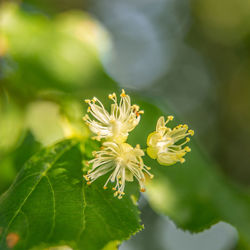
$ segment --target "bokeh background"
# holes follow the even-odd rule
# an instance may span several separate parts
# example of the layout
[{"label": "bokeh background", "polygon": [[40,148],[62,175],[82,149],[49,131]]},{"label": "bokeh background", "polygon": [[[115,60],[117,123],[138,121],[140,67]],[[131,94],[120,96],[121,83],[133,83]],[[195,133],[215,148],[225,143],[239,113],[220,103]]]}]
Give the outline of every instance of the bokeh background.
[{"label": "bokeh background", "polygon": [[[6,190],[29,155],[24,156],[23,152],[29,151],[30,155],[43,145],[47,145],[74,133],[87,133],[81,120],[84,110],[83,99],[93,96],[105,96],[119,86],[139,95],[150,99],[162,109],[166,106],[196,131],[195,138],[202,150],[216,162],[219,169],[228,179],[249,193],[250,181],[250,17],[250,2],[246,0],[124,0],[78,0],[66,1],[52,0],[1,1],[0,21],[0,192]],[[141,197],[140,204],[145,230],[123,244],[119,249],[126,250],[134,249],[155,250],[198,250],[203,249],[230,250],[235,248],[238,236],[236,230],[229,224],[221,222],[204,232],[194,235],[176,228],[170,220],[154,212],[149,206],[145,197]]]}]

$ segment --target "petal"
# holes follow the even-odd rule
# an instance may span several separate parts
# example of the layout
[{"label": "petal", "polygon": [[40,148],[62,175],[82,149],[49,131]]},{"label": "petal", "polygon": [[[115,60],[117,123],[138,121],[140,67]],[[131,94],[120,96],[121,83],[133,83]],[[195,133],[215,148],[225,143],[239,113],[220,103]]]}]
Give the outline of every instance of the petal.
[{"label": "petal", "polygon": [[157,160],[160,165],[168,166],[172,165],[176,163],[176,161],[172,159],[173,158],[169,156],[171,155],[165,154],[159,154]]},{"label": "petal", "polygon": [[156,147],[148,147],[147,149],[147,153],[152,159],[156,159],[157,157],[157,155],[158,151]]},{"label": "petal", "polygon": [[132,182],[133,180],[133,173],[127,169],[125,170],[126,176],[126,181]]},{"label": "petal", "polygon": [[156,127],[156,131],[159,132],[164,128],[165,128],[165,120],[163,116],[162,116],[158,119]]},{"label": "petal", "polygon": [[156,145],[159,141],[161,139],[161,135],[157,132],[153,132],[151,133],[150,133],[147,139],[147,145],[150,146],[156,146]]}]

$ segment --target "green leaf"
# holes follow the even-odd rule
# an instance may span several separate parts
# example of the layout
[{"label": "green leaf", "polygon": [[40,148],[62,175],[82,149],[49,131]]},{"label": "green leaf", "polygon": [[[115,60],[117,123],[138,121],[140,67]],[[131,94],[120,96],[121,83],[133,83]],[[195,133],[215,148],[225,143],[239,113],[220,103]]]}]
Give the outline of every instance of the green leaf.
[{"label": "green leaf", "polygon": [[128,195],[121,200],[119,200],[113,197],[111,190],[103,190],[103,177],[88,187],[82,177],[82,170],[84,158],[80,144],[77,140],[66,140],[53,146],[43,149],[32,157],[25,165],[8,191],[1,196],[0,201],[0,249],[7,249],[15,244],[14,249],[43,249],[44,247],[68,245],[75,249],[99,250],[106,246],[110,241],[121,241],[128,238],[142,228],[140,224],[139,216],[137,208]]},{"label": "green leaf", "polygon": [[[225,221],[236,227],[239,232],[241,249],[250,249],[250,193],[237,186],[228,179],[220,172],[218,167],[201,151],[195,141],[195,135],[189,145],[192,150],[186,157],[186,162],[183,164],[177,164],[169,167],[160,165],[154,160],[147,158],[145,163],[152,167],[152,171],[155,177],[152,182],[148,182],[146,194],[152,207],[157,211],[168,216],[175,222],[178,227],[195,232],[201,231],[209,227],[219,221]],[[133,144],[140,143],[146,147],[146,138],[149,133],[155,130],[156,121],[162,113],[158,108],[142,100],[139,104],[143,108],[145,112],[138,127],[131,135],[130,140]],[[168,113],[166,109],[164,114],[169,115],[174,113]],[[173,121],[169,126],[176,126]]]},{"label": "green leaf", "polygon": [[11,184],[15,178],[18,171],[22,168],[24,164],[33,154],[39,150],[41,145],[35,139],[33,135],[29,130],[25,133],[19,138],[18,143],[15,149],[14,149],[9,152],[5,153],[1,156],[0,167],[0,194],[8,188]]}]

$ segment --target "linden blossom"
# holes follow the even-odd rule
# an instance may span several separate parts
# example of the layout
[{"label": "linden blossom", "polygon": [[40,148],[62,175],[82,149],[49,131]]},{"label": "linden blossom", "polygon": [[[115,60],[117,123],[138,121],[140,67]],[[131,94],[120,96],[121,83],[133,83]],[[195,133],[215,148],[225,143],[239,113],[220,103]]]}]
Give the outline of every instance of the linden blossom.
[{"label": "linden blossom", "polygon": [[140,115],[143,114],[143,111],[139,111],[139,106],[135,105],[131,105],[131,101],[129,96],[122,90],[120,101],[118,105],[117,97],[115,93],[109,95],[109,99],[113,100],[114,104],[111,104],[111,111],[110,113],[106,110],[101,102],[95,97],[91,100],[84,100],[89,105],[88,112],[96,119],[90,119],[89,115],[85,115],[83,119],[89,127],[91,131],[98,136],[92,137],[97,140],[105,139],[119,143],[125,142],[128,136],[128,133],[134,129],[138,124],[140,120]]},{"label": "linden blossom", "polygon": [[91,170],[84,177],[89,185],[98,178],[103,175],[107,173],[112,171],[105,184],[103,188],[107,190],[107,185],[109,181],[115,182],[115,186],[113,188],[115,191],[114,196],[118,196],[120,200],[124,194],[125,184],[126,181],[133,181],[134,177],[138,180],[140,187],[141,192],[145,192],[145,176],[144,172],[150,176],[150,178],[153,178],[153,175],[149,173],[150,168],[144,165],[142,158],[143,155],[144,157],[144,153],[138,144],[134,149],[130,144],[124,143],[118,144],[114,142],[104,142],[103,145],[102,150],[93,153],[95,158],[88,163],[93,164]]},{"label": "linden blossom", "polygon": [[[87,165],[91,164],[92,168],[84,177],[89,185],[99,177],[111,172],[103,188],[106,189],[109,182],[114,182],[115,186],[111,189],[115,191],[114,195],[121,199],[125,193],[124,192],[126,181],[133,181],[135,176],[139,184],[141,193],[145,191],[145,185],[146,175],[153,179],[153,175],[149,172],[150,168],[145,165],[142,158],[145,154],[139,145],[134,148],[126,142],[129,133],[137,126],[140,121],[140,116],[144,112],[139,110],[139,106],[135,105],[131,105],[130,97],[122,89],[121,97],[118,105],[117,97],[115,93],[108,95],[113,102],[110,113],[106,110],[101,102],[95,97],[91,100],[84,100],[89,106],[87,111],[95,118],[91,119],[87,114],[83,119],[89,127],[91,131],[97,135],[93,138],[98,140],[105,139],[99,151],[92,152],[95,158],[89,161]],[[166,123],[164,117],[160,117],[156,126],[156,131],[149,135],[147,141],[147,153],[151,158],[156,159],[161,165],[171,165],[179,161],[181,163],[185,162],[184,155],[192,150],[188,147],[181,148],[190,140],[187,136],[194,134],[193,130],[188,130],[188,125],[179,125],[172,129],[165,126],[169,121],[173,120],[173,116],[169,116]],[[182,139],[186,140],[179,144],[175,144]]]},{"label": "linden blossom", "polygon": [[[156,127],[156,131],[152,133],[148,136],[147,143],[148,147],[147,149],[147,153],[152,159],[156,159],[162,165],[171,165],[179,162],[183,163],[185,161],[184,157],[186,153],[192,151],[188,146],[182,148],[186,143],[190,141],[189,135],[194,136],[194,130],[188,130],[188,125],[179,125],[172,129],[165,126],[169,121],[173,120],[173,116],[168,116],[166,123],[163,116],[159,118]],[[175,144],[179,141],[184,139],[186,137],[185,141],[180,144]]]}]

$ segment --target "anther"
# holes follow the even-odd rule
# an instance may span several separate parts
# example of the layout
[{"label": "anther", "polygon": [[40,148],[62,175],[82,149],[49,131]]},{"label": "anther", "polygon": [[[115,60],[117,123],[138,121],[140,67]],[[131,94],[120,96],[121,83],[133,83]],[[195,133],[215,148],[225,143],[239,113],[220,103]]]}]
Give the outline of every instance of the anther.
[{"label": "anther", "polygon": [[83,175],[83,176],[87,182],[88,180],[89,182],[89,179],[87,175]]},{"label": "anther", "polygon": [[120,96],[122,97],[126,97],[126,94],[123,88],[122,91],[122,92]]},{"label": "anther", "polygon": [[82,119],[85,121],[87,121],[89,118],[90,117],[86,114]]},{"label": "anther", "polygon": [[194,134],[194,130],[189,130],[188,132],[192,137]]},{"label": "anther", "polygon": [[183,149],[187,152],[190,152],[191,150],[191,148],[187,146]]},{"label": "anther", "polygon": [[184,129],[188,129],[188,125],[186,124],[184,124],[183,127]]},{"label": "anther", "polygon": [[185,161],[184,157],[183,159],[182,157],[180,160],[180,163],[184,163]]},{"label": "anther", "polygon": [[135,112],[139,111],[139,106],[134,104],[135,105],[132,105],[133,112]]},{"label": "anther", "polygon": [[169,117],[168,115],[168,120],[172,121],[174,118],[171,114]]},{"label": "anther", "polygon": [[141,192],[145,192],[147,190],[145,188],[141,188],[140,190]]}]

